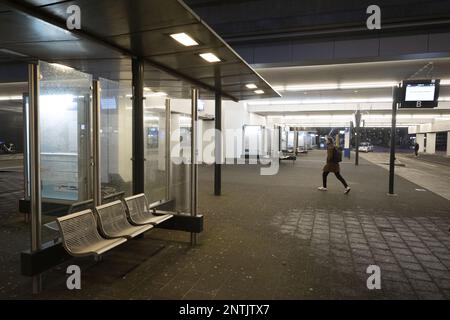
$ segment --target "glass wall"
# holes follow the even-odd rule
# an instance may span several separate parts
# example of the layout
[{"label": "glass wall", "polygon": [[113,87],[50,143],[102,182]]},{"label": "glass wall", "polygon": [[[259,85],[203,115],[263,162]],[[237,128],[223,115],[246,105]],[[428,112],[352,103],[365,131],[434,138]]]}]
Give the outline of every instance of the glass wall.
[{"label": "glass wall", "polygon": [[264,140],[263,131],[263,127],[255,125],[244,125],[243,129],[244,133],[244,154],[247,156],[253,157],[257,156],[262,155],[263,149]]},{"label": "glass wall", "polygon": [[287,148],[288,152],[294,152],[295,144],[295,132],[293,131],[289,131],[287,137]]},{"label": "glass wall", "polygon": [[288,149],[287,145],[288,133],[290,131],[286,131],[286,128],[281,128],[281,150],[283,151],[287,151]]},{"label": "glass wall", "polygon": [[130,97],[131,91],[131,84],[123,84],[105,79],[100,78],[100,106],[101,110],[100,115],[100,156],[101,184],[102,196],[119,192],[124,192],[127,196],[132,194],[132,101]]},{"label": "glass wall", "polygon": [[166,108],[165,104],[166,98],[164,95],[153,94],[147,93],[144,105],[144,146],[145,168],[145,193],[150,203],[167,199],[166,152]]},{"label": "glass wall", "polygon": [[92,198],[92,184],[90,171],[91,151],[91,91],[92,77],[64,66],[40,62],[40,68],[41,74],[39,103],[40,103],[41,164],[42,198],[47,201],[68,202],[82,201]]},{"label": "glass wall", "polygon": [[175,100],[172,102],[171,125],[171,186],[172,198],[175,199],[175,210],[181,212],[190,212],[190,188],[191,190],[190,175],[191,145],[191,134],[192,130],[191,117],[191,100]]}]

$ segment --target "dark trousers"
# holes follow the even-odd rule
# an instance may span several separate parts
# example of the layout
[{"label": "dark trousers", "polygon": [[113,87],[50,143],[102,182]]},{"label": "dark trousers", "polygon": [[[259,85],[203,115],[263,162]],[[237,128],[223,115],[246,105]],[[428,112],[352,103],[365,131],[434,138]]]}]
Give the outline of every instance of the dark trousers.
[{"label": "dark trousers", "polygon": [[[348,185],[345,180],[340,174],[339,172],[335,172],[335,175],[336,177],[344,186],[346,189],[348,186]],[[327,177],[330,172],[324,171],[323,174],[323,187],[326,188],[327,188]]]}]

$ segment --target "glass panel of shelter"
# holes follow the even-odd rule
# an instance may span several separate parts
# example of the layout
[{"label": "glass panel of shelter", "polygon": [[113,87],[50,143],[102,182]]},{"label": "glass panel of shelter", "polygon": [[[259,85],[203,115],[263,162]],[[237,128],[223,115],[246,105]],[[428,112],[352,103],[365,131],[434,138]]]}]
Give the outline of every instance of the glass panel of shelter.
[{"label": "glass panel of shelter", "polygon": [[175,201],[175,211],[184,212],[190,212],[191,178],[190,174],[191,164],[191,136],[192,132],[191,115],[191,100],[177,99],[171,102],[172,107],[171,116],[171,150],[170,154],[171,172],[171,192],[172,196]]},{"label": "glass panel of shelter", "polygon": [[[64,66],[40,61],[39,101],[42,202],[46,204],[63,205],[66,209],[58,209],[53,212],[44,206],[42,224],[53,221],[55,217],[65,215],[70,204],[93,198],[93,122],[92,76]],[[175,99],[171,113],[167,113],[166,96],[149,96],[145,98],[144,113],[145,192],[150,202],[174,200],[174,210],[180,212],[190,212],[191,198],[191,136],[192,132],[190,99]],[[132,110],[131,85],[100,78],[100,171],[102,196],[123,191],[127,197],[132,194]],[[42,241],[53,240],[57,233],[44,227]],[[170,114],[170,133],[168,129],[167,114]],[[167,150],[166,139],[170,139],[170,150]],[[168,179],[167,168],[170,163],[170,182]],[[172,199],[167,199],[168,188]],[[165,161],[169,156],[170,162]]]},{"label": "glass panel of shelter", "polygon": [[90,199],[92,195],[92,187],[90,171],[91,151],[91,94],[92,76],[61,66],[40,61],[40,94],[39,98],[40,110],[41,181],[42,185],[42,197],[44,201],[68,203]]}]

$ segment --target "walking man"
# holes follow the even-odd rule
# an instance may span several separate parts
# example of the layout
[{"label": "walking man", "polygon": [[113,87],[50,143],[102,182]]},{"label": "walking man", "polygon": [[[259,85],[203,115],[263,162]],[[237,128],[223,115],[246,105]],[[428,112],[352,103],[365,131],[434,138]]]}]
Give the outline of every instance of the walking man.
[{"label": "walking man", "polygon": [[414,148],[416,158],[417,157],[418,157],[419,148],[421,147],[419,145],[416,141]]},{"label": "walking man", "polygon": [[327,157],[326,164],[323,169],[323,186],[318,188],[318,190],[323,191],[327,191],[327,179],[329,172],[333,172],[338,180],[342,183],[345,188],[344,194],[348,194],[351,189],[348,185],[345,180],[340,173],[340,167],[339,163],[342,159],[339,151],[334,144],[333,138],[329,137],[327,139]]}]

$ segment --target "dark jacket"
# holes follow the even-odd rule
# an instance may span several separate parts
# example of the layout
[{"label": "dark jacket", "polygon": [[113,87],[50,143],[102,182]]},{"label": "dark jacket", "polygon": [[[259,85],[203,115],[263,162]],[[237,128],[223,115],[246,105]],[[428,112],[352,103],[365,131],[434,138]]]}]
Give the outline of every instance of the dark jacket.
[{"label": "dark jacket", "polygon": [[326,162],[327,162],[323,169],[324,172],[334,172],[332,173],[340,172],[340,168],[339,163],[335,163],[333,162],[334,154],[334,150],[335,146],[333,145],[328,145],[327,150],[327,158]]}]

